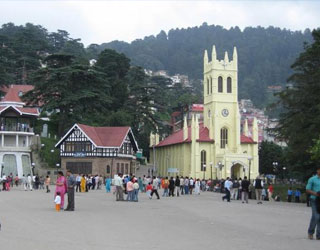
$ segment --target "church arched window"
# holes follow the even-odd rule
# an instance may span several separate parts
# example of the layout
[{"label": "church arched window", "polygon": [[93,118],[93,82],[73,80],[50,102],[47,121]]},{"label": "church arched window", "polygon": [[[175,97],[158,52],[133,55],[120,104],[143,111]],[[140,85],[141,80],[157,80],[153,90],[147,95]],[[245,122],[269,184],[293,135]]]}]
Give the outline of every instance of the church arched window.
[{"label": "church arched window", "polygon": [[226,128],[222,128],[220,132],[220,146],[221,148],[225,148],[228,143],[228,129]]},{"label": "church arched window", "polygon": [[209,95],[209,79],[207,79],[207,95]]},{"label": "church arched window", "polygon": [[201,152],[201,171],[205,171],[206,163],[206,152],[207,151],[203,150]]},{"label": "church arched window", "polygon": [[107,165],[106,169],[106,173],[109,174],[111,173],[111,169],[110,165]]},{"label": "church arched window", "polygon": [[210,77],[210,91],[212,95],[213,90],[212,81],[212,77]]},{"label": "church arched window", "polygon": [[228,77],[227,80],[227,93],[232,93],[232,81],[231,77]]},{"label": "church arched window", "polygon": [[221,93],[223,92],[223,79],[220,75],[218,78],[218,92]]}]

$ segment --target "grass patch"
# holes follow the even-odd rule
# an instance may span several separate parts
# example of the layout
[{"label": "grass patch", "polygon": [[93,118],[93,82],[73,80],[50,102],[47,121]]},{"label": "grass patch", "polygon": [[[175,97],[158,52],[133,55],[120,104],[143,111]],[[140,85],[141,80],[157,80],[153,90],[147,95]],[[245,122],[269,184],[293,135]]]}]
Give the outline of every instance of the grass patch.
[{"label": "grass patch", "polygon": [[[281,201],[287,201],[287,193],[290,186],[294,192],[297,188],[301,191],[300,203],[301,202],[306,202],[306,192],[305,185],[297,184],[291,184],[293,185],[287,184],[276,184],[272,186],[274,187],[274,189],[273,196],[274,198],[277,194],[278,195],[281,197]],[[294,196],[293,194],[292,201],[293,203],[294,201]]]}]

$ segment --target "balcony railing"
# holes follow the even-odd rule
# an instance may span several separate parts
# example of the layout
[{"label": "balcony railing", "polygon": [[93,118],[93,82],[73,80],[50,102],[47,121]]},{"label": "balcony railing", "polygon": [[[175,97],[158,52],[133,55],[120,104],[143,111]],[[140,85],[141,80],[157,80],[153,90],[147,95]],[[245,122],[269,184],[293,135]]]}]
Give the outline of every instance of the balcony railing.
[{"label": "balcony railing", "polygon": [[32,128],[27,124],[17,124],[15,125],[1,125],[0,127],[0,131],[4,131],[17,132],[34,132]]}]

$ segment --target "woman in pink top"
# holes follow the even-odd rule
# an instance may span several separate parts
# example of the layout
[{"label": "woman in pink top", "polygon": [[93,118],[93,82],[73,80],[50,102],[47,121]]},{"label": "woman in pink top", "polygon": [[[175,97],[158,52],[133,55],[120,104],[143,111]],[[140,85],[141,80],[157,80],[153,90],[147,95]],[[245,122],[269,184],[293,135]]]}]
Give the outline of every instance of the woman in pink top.
[{"label": "woman in pink top", "polygon": [[61,204],[60,208],[63,209],[64,207],[64,196],[67,189],[67,187],[66,178],[64,176],[62,171],[59,171],[56,183],[55,196],[56,198],[57,192],[60,192],[61,200]]},{"label": "woman in pink top", "polygon": [[127,201],[133,201],[133,196],[134,190],[133,183],[130,179],[127,183],[126,187],[128,195],[127,193]]}]

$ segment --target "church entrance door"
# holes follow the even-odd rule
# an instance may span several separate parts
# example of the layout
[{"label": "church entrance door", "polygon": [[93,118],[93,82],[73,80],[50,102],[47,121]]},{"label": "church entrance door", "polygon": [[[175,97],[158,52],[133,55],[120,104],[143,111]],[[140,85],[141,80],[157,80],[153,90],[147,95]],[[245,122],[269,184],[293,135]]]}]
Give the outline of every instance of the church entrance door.
[{"label": "church entrance door", "polygon": [[233,165],[231,169],[231,178],[233,179],[238,178],[236,179],[243,178],[243,166],[237,163],[238,164]]}]

